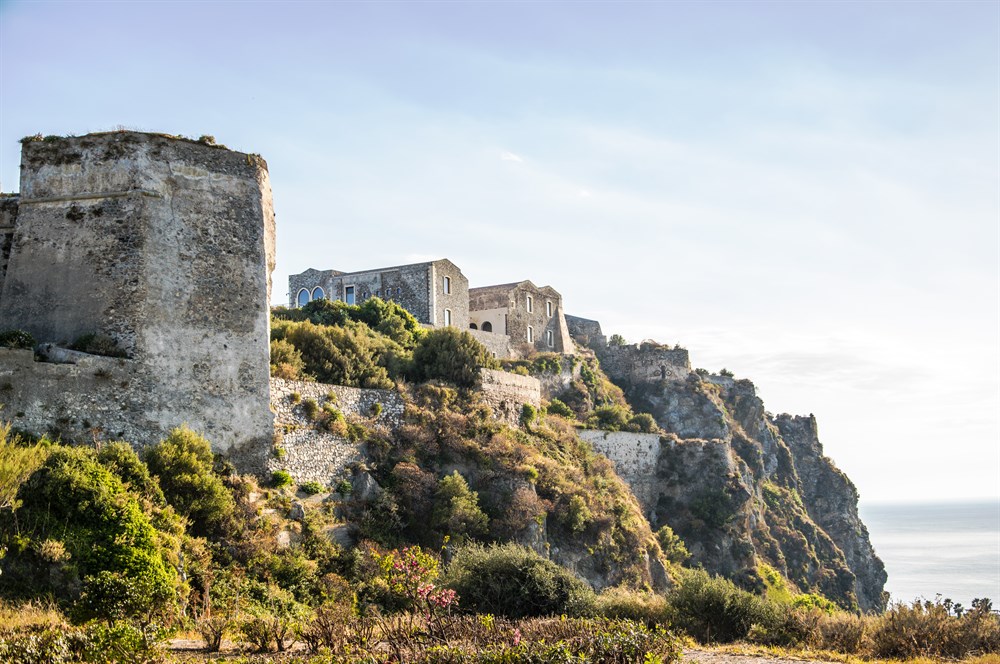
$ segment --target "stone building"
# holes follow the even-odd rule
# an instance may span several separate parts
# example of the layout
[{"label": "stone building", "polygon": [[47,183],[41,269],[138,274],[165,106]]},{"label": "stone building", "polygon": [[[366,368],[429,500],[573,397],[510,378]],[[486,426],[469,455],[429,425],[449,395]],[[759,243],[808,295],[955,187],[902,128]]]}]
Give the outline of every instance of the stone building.
[{"label": "stone building", "polygon": [[[20,195],[1,198],[0,202],[0,330],[19,329],[33,334],[48,361],[39,361],[31,350],[0,349],[0,413],[17,428],[70,440],[119,437],[139,446],[154,442],[184,423],[205,435],[217,451],[269,449],[273,432],[269,401],[269,278],[274,265],[274,218],[267,166],[261,158],[196,141],[155,134],[122,131],[77,137],[27,139],[22,147]],[[97,335],[119,358],[64,350],[86,335]]]},{"label": "stone building", "polygon": [[453,326],[465,329],[468,324],[469,294],[468,280],[457,266],[447,259],[428,262],[347,273],[334,270],[307,270],[289,277],[289,304],[293,307],[302,306],[314,299],[326,298],[344,301],[348,304],[358,304],[371,297],[397,302],[425,325],[433,327]]},{"label": "stone building", "polygon": [[563,311],[561,295],[550,286],[537,287],[529,280],[519,282],[469,289],[469,325],[470,329],[508,335],[512,349],[524,348],[545,352],[572,354],[574,350]]}]

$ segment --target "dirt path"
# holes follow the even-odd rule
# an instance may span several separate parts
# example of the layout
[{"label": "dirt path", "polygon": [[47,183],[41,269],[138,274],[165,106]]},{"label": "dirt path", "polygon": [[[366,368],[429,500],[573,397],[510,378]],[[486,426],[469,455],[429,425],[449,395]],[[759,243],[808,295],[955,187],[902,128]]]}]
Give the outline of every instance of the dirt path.
[{"label": "dirt path", "polygon": [[805,662],[816,663],[819,661],[793,657],[784,657],[778,658],[766,655],[744,654],[727,653],[709,650],[686,648],[683,651],[683,661],[701,664],[788,664],[796,662]]}]

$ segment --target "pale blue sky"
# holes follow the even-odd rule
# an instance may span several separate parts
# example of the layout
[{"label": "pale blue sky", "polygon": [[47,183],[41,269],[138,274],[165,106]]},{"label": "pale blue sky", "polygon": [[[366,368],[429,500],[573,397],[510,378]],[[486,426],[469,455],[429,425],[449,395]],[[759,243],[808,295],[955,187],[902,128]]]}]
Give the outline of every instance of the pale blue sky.
[{"label": "pale blue sky", "polygon": [[999,496],[1000,492],[1000,276],[998,240],[1000,4],[996,2],[392,3],[1,2],[0,7],[0,187],[17,189],[19,138],[33,133],[68,134],[124,127],[194,136],[210,134],[232,148],[261,153],[269,162],[278,224],[277,301],[282,301],[288,274],[310,267],[351,270],[444,256],[458,263],[474,286],[529,278],[562,291],[569,313],[601,319],[607,332],[686,345],[696,365],[752,378],[770,411],[816,414],[827,453],[855,480],[864,500]]}]

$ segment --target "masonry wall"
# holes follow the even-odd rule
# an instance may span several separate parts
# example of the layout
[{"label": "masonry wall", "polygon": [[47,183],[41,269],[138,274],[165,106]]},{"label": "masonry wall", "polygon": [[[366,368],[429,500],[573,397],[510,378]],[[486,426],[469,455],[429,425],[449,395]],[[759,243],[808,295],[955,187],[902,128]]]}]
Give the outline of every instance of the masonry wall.
[{"label": "masonry wall", "polygon": [[[529,280],[517,283],[470,289],[470,319],[480,326],[487,320],[491,322],[494,332],[504,332],[509,336],[512,350],[516,353],[523,351],[555,352],[571,354],[575,351],[564,316],[561,295],[550,287],[536,287]],[[532,342],[528,341],[528,327],[532,327]],[[528,310],[528,297],[532,300],[532,309]],[[552,341],[550,346],[547,333],[551,333]]]},{"label": "masonry wall", "polygon": [[662,380],[684,380],[691,372],[688,350],[645,343],[640,345],[610,346],[596,349],[602,368],[611,379],[617,381],[625,381],[637,384],[656,382]]},{"label": "masonry wall", "polygon": [[661,448],[661,438],[659,434],[619,432],[607,432],[599,430],[579,430],[579,437],[592,445],[596,451],[605,456],[614,464],[616,472],[629,486],[637,498],[647,511],[656,505],[659,490],[656,470]]},{"label": "masonry wall", "polygon": [[[434,286],[431,295],[433,303],[434,318],[431,323],[435,326],[445,326],[445,309],[451,310],[451,325],[463,330],[468,328],[469,318],[469,291],[468,280],[457,266],[447,260],[440,260],[432,263],[431,268],[432,282]],[[444,287],[444,277],[450,278],[450,293],[446,293]]]},{"label": "masonry wall", "polygon": [[582,345],[593,348],[604,348],[607,344],[607,340],[602,331],[599,321],[572,316],[567,314],[565,317],[569,333],[573,338],[578,340]]},{"label": "masonry wall", "polygon": [[539,381],[531,377],[495,370],[481,369],[480,374],[483,399],[491,408],[497,418],[516,426],[519,422],[523,405],[529,404],[537,408],[541,406],[541,390]]},{"label": "masonry wall", "polygon": [[493,357],[501,359],[510,358],[512,354],[510,342],[510,338],[506,335],[501,333],[485,332],[469,328],[468,332],[478,341],[482,344]]},{"label": "masonry wall", "polygon": [[[303,402],[311,398],[321,407],[328,403],[350,418],[354,418],[372,428],[393,431],[401,424],[404,406],[402,399],[396,391],[364,389],[318,383],[271,378],[271,408],[275,415],[274,447],[261,464],[268,472],[287,470],[297,482],[316,481],[329,486],[344,476],[347,465],[362,457],[364,442],[354,443],[345,438],[322,431],[306,415]],[[376,404],[380,413],[375,417]]]},{"label": "masonry wall", "polygon": [[[87,333],[108,335],[133,362],[127,376],[115,376],[114,389],[98,389],[101,397],[118,394],[121,410],[136,423],[129,433],[130,442],[141,445],[157,441],[170,429],[185,423],[206,436],[217,451],[271,444],[272,426],[268,406],[270,273],[274,265],[274,221],[266,164],[259,157],[166,136],[128,131],[25,143],[22,150],[21,187],[15,233],[0,299],[2,326],[27,330],[39,341],[63,345]],[[59,372],[66,399],[78,400],[78,421],[87,421],[112,436],[121,420],[100,406],[88,391],[93,383],[83,370],[54,369],[39,365],[26,370],[20,363],[21,377]],[[28,402],[37,391],[22,379],[12,380],[10,401]],[[42,419],[34,419],[28,429],[42,430]]]},{"label": "masonry wall", "polygon": [[[6,195],[0,194],[0,292],[2,292],[11,250],[19,206],[19,195]],[[0,329],[4,329],[2,323],[0,323]]]}]

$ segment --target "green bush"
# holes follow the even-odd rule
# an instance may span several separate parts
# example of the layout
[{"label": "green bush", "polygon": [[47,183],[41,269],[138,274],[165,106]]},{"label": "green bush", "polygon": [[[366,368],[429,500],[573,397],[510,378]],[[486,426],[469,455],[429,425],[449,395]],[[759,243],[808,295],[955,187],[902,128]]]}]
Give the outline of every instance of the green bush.
[{"label": "green bush", "polygon": [[453,589],[458,593],[463,610],[517,618],[578,612],[579,607],[592,604],[594,595],[588,586],[566,569],[528,549],[514,544],[483,546],[471,544],[457,550],[445,574],[444,585]]},{"label": "green bush", "polygon": [[671,562],[681,564],[687,561],[691,555],[682,539],[674,533],[670,526],[665,525],[655,533],[658,541],[666,559]]},{"label": "green bush", "polygon": [[598,615],[606,618],[635,620],[645,624],[667,624],[669,617],[669,605],[664,595],[648,592],[641,592],[618,587],[607,589],[595,597],[594,612]]},{"label": "green bush", "polygon": [[522,405],[520,417],[520,424],[525,427],[530,427],[536,420],[538,416],[538,410],[532,405],[527,403]]},{"label": "green bush", "polygon": [[273,472],[271,476],[271,485],[276,488],[281,488],[292,485],[295,482],[289,472],[285,470],[279,470]]},{"label": "green bush", "polygon": [[632,415],[627,408],[620,405],[610,405],[598,406],[587,421],[587,426],[594,429],[598,429],[608,431],[619,431],[627,428]]},{"label": "green bush", "polygon": [[170,432],[167,438],[147,449],[145,459],[150,473],[158,477],[159,484],[167,501],[179,513],[190,520],[192,532],[197,535],[219,534],[230,524],[235,508],[233,498],[220,479],[213,471],[214,456],[207,440],[186,427],[181,427]]},{"label": "green bush", "polygon": [[299,485],[299,490],[308,495],[315,495],[322,492],[324,489],[323,485],[317,481],[306,481]]},{"label": "green bush", "polygon": [[415,381],[440,380],[449,382],[461,387],[473,387],[478,379],[478,372],[481,367],[494,368],[496,363],[483,346],[467,332],[451,327],[430,330],[418,341],[413,353],[411,376]]},{"label": "green bush", "polygon": [[391,388],[394,384],[392,378],[402,373],[409,353],[388,337],[373,331],[366,324],[349,321],[342,325],[332,326],[316,325],[307,320],[300,322],[276,321],[272,331],[272,340],[285,340],[298,351],[304,364],[304,374],[320,382],[366,388]]},{"label": "green bush", "polygon": [[[22,504],[17,513],[22,544],[7,555],[17,559],[11,573],[0,576],[5,594],[52,595],[70,603],[78,618],[110,620],[128,619],[148,623],[154,615],[170,612],[175,594],[176,574],[165,558],[175,553],[166,548],[172,541],[158,533],[135,496],[127,491],[120,480],[97,461],[92,451],[80,448],[54,447],[42,466],[21,486],[19,494]],[[15,544],[3,534],[0,546]]]},{"label": "green bush", "polygon": [[762,598],[736,587],[731,581],[715,576],[711,576],[703,570],[682,570],[678,576],[678,583],[668,596],[672,618],[671,623],[703,643],[721,642],[725,643],[746,638],[755,625],[764,630],[773,630],[782,625],[785,617],[783,608]]},{"label": "green bush", "polygon": [[270,342],[270,375],[274,377],[289,380],[300,380],[303,376],[305,364],[301,354],[297,348],[285,339],[275,339]]},{"label": "green bush", "polygon": [[572,409],[559,399],[553,398],[546,407],[546,412],[549,414],[570,418],[574,418],[575,414]]},{"label": "green bush", "polygon": [[4,347],[18,349],[32,349],[37,344],[34,338],[30,333],[19,330],[5,330],[0,332],[0,347]]},{"label": "green bush", "polygon": [[441,532],[459,540],[480,536],[486,533],[488,525],[488,517],[479,506],[478,495],[475,491],[470,490],[466,481],[456,470],[452,475],[446,476],[439,481],[434,499],[434,506],[432,514],[432,525]]},{"label": "green bush", "polygon": [[654,418],[649,413],[639,413],[630,418],[625,428],[629,431],[647,433],[654,433],[658,430],[658,426]]}]

